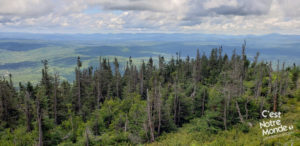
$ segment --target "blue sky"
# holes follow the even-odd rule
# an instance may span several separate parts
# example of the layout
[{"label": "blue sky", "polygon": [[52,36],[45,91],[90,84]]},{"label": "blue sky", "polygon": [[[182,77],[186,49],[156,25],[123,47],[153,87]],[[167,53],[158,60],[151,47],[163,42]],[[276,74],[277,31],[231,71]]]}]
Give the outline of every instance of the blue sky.
[{"label": "blue sky", "polygon": [[138,32],[149,33],[155,32],[164,33],[203,33],[226,34],[266,34],[270,33],[293,34],[300,34],[300,0],[0,0],[0,32],[22,32],[45,33],[140,33]]}]

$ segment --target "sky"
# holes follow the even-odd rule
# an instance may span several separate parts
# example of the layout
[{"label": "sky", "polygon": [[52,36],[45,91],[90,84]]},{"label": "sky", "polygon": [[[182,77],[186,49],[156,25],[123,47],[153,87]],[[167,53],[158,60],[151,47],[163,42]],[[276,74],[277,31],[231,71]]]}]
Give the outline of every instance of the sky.
[{"label": "sky", "polygon": [[43,33],[198,33],[221,34],[233,34],[237,35],[250,34],[267,34],[271,33],[292,34],[300,35],[300,0],[0,0],[0,32],[20,32]]}]

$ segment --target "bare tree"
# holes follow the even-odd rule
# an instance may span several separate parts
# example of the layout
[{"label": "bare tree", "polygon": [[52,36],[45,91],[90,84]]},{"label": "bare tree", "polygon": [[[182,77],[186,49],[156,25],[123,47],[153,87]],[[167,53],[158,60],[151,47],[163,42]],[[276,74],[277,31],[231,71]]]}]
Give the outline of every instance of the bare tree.
[{"label": "bare tree", "polygon": [[[277,102],[278,98],[277,100],[278,96],[277,98],[278,94],[278,89],[279,75],[277,74],[274,86],[273,99],[273,111],[276,112],[277,110],[277,104],[278,104]],[[279,61],[278,59],[277,66],[277,73],[279,73]]]},{"label": "bare tree", "polygon": [[151,108],[152,110],[151,103],[149,95],[148,90],[147,88],[147,107],[148,121],[148,126],[150,130],[151,141],[152,143],[155,139],[154,134],[154,129],[152,121],[152,115]]}]

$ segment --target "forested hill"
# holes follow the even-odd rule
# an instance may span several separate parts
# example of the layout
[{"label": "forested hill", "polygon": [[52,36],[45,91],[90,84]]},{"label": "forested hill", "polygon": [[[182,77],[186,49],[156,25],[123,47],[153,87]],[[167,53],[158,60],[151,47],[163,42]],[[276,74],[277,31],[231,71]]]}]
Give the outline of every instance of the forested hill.
[{"label": "forested hill", "polygon": [[[48,60],[43,60],[42,77],[39,84],[35,85],[28,83],[20,83],[17,91],[13,84],[13,76],[0,79],[0,145],[8,146],[15,145],[109,145],[123,145],[152,143],[162,139],[162,135],[174,132],[187,123],[195,123],[193,130],[206,132],[197,138],[198,144],[204,144],[208,138],[241,127],[245,133],[257,126],[259,120],[263,118],[260,113],[264,110],[273,111],[279,111],[285,114],[291,112],[298,104],[300,100],[299,76],[300,70],[299,66],[285,66],[284,62],[279,61],[275,65],[270,62],[258,62],[259,52],[251,63],[246,55],[245,43],[241,52],[234,51],[230,57],[222,52],[222,48],[212,49],[209,55],[201,54],[197,50],[195,58],[185,57],[184,59],[178,54],[167,63],[163,56],[159,56],[158,62],[155,66],[152,58],[138,66],[134,65],[131,56],[127,63],[124,74],[120,73],[118,59],[110,60],[99,57],[99,67],[83,68],[79,56],[74,74],[75,78],[73,83],[60,79],[59,72],[49,72]],[[292,138],[299,138],[299,130],[300,126],[299,113],[295,112],[296,118],[288,121],[295,125],[296,132]],[[260,132],[255,134],[262,137]]]}]

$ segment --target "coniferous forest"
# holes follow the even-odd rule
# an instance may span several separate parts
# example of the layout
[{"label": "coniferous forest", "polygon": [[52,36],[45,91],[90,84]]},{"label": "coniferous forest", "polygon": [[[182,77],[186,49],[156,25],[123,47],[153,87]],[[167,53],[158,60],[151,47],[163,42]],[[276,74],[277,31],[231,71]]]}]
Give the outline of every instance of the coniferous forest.
[{"label": "coniferous forest", "polygon": [[[14,85],[14,75],[0,78],[0,146],[29,146],[34,145],[43,146],[62,145],[60,146],[83,145],[89,146],[96,145],[136,145],[140,144],[167,145],[279,145],[291,141],[295,144],[299,144],[300,132],[299,104],[300,98],[299,78],[300,68],[296,64],[288,65],[278,59],[278,62],[263,61],[259,60],[259,53],[251,58],[246,55],[246,44],[244,43],[241,49],[233,51],[230,56],[222,52],[222,47],[213,49],[207,54],[197,51],[193,57],[186,56],[182,57],[179,52],[170,59],[166,59],[162,56],[158,56],[158,62],[151,58],[139,64],[135,64],[130,56],[123,69],[117,58],[110,60],[99,56],[99,66],[84,68],[81,60],[78,56],[74,71],[75,77],[72,83],[61,79],[59,72],[49,72],[50,67],[48,60],[42,60],[43,67],[40,81],[37,85],[30,82]],[[264,140],[258,123],[264,119],[261,114],[263,110],[283,113],[282,122],[294,125],[293,133],[280,138]]]}]

